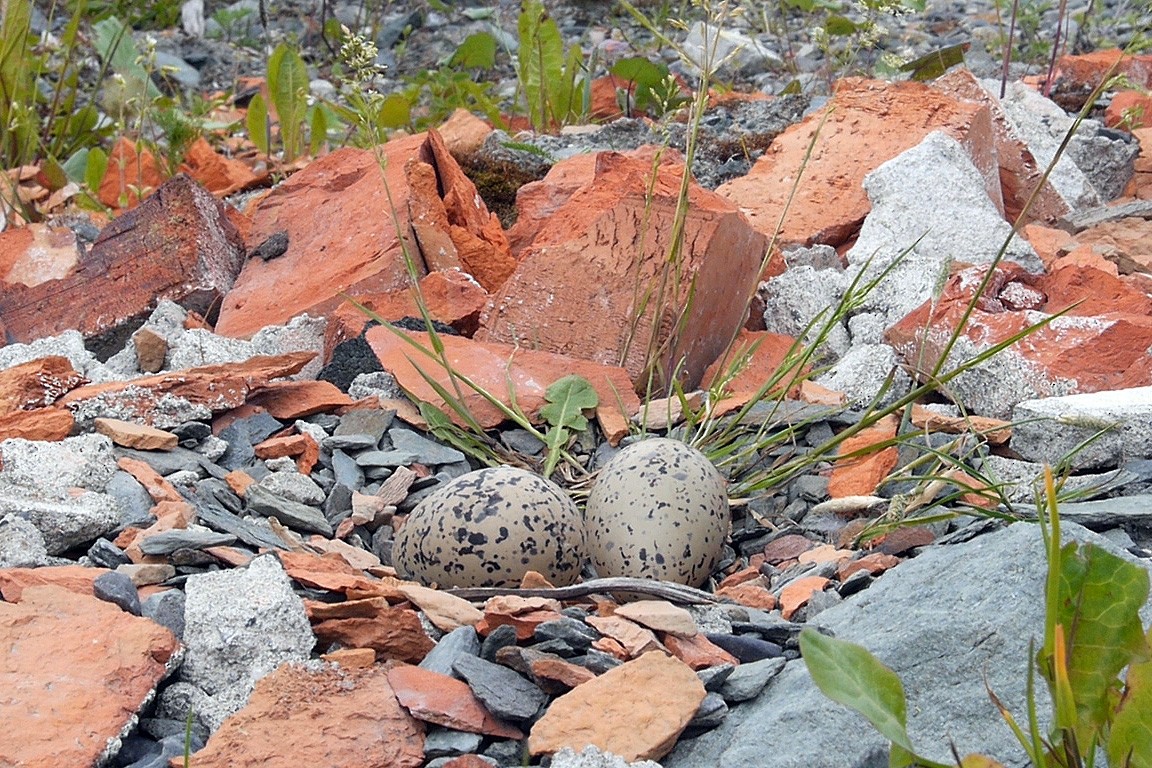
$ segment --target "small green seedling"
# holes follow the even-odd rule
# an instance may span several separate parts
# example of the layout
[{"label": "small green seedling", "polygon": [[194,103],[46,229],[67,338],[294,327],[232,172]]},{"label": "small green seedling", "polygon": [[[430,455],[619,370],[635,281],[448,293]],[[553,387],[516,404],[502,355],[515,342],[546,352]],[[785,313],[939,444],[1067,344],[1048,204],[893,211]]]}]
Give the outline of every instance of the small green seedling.
[{"label": "small green seedling", "polygon": [[582,431],[588,427],[588,420],[582,411],[594,408],[599,404],[599,397],[589,382],[581,376],[573,374],[557,380],[545,392],[546,405],[541,408],[540,415],[550,426],[544,436],[548,451],[543,474],[546,478],[551,475],[560,459],[561,453],[567,446],[573,434]]}]

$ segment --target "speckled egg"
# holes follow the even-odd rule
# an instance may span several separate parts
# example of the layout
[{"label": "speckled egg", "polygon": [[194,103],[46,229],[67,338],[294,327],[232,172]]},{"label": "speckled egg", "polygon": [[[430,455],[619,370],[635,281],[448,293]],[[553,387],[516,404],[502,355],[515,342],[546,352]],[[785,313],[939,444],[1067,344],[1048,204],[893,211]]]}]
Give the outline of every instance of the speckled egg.
[{"label": "speckled egg", "polygon": [[573,584],[579,577],[585,554],[585,536],[579,509],[558,486],[531,472],[511,467],[496,467],[470,472],[449,482],[419,503],[399,531],[393,544],[393,565],[402,573],[426,583],[436,582],[443,587],[472,587],[517,586],[527,571],[537,571],[558,587]]},{"label": "speckled egg", "polygon": [[624,448],[603,467],[590,492],[585,517],[590,559],[600,577],[626,576],[667,580],[700,587],[708,578],[721,555],[730,520],[724,479],[702,453],[676,440],[654,437]]}]

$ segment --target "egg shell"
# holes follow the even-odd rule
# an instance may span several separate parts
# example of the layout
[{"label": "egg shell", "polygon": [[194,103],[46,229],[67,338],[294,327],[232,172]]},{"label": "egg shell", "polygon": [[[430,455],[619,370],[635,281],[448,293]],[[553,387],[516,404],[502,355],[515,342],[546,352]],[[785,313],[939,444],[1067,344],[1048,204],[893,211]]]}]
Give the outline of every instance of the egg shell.
[{"label": "egg shell", "polygon": [[590,559],[600,577],[634,577],[666,580],[699,587],[708,579],[721,555],[730,520],[724,479],[703,454],[680,441],[655,437],[624,448],[603,467],[590,492],[585,515]]},{"label": "egg shell", "polygon": [[581,512],[560,487],[529,471],[508,467],[482,469],[458,477],[425,498],[412,511],[398,533],[393,544],[393,565],[401,572],[426,584],[437,583],[443,587],[517,586],[528,570],[537,571],[558,587],[573,584],[578,579],[584,559],[585,543]]}]

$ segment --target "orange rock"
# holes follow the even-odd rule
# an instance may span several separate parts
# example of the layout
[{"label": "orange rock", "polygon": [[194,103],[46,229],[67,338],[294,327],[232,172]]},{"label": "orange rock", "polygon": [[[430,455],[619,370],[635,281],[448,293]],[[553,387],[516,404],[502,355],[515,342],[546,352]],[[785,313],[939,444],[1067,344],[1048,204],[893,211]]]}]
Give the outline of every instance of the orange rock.
[{"label": "orange rock", "polygon": [[823,590],[830,582],[827,578],[816,576],[800,577],[786,585],[781,591],[779,597],[783,617],[790,620],[799,608],[807,604],[812,595]]},{"label": "orange rock", "polygon": [[702,633],[695,636],[687,638],[669,635],[664,638],[665,647],[677,658],[694,670],[698,670],[724,664],[740,664],[736,658],[710,641]]},{"label": "orange rock", "polygon": [[913,426],[933,432],[943,432],[953,434],[969,432],[980,435],[991,444],[999,445],[1007,443],[1011,436],[1011,423],[1002,420],[976,416],[947,416],[919,405],[913,404],[910,419]]},{"label": "orange rock", "polygon": [[371,578],[349,564],[342,558],[337,555],[318,556],[307,552],[283,552],[277,553],[288,577],[306,586],[329,591],[346,593],[352,590],[371,592],[379,590],[382,586],[378,580]]},{"label": "orange rock", "polygon": [[55,408],[40,408],[31,410],[18,410],[0,414],[0,440],[15,438],[43,441],[57,441],[69,436],[74,426],[75,422],[70,412]]},{"label": "orange rock", "polygon": [[[538,185],[559,184],[562,196],[578,178],[581,185],[549,213],[525,211],[531,197],[518,197],[518,207],[530,226],[539,226],[529,245],[521,250],[515,272],[487,303],[476,339],[514,343],[605,364],[622,363],[635,385],[645,385],[648,349],[660,349],[655,388],[666,392],[675,369],[688,390],[696,387],[706,368],[721,352],[746,319],[744,302],[755,290],[767,239],[752,229],[735,204],[692,183],[689,188],[689,204],[677,281],[668,276],[669,237],[682,173],[682,162],[666,151],[656,166],[653,147],[626,154],[608,153],[558,163]],[[651,292],[644,310],[634,318],[645,291]],[[562,166],[571,162],[575,172],[566,177]]]},{"label": "orange rock", "polygon": [[30,587],[43,586],[48,585],[61,588],[80,595],[93,596],[92,585],[95,579],[108,571],[104,568],[71,565],[67,566],[49,566],[34,568],[8,568],[0,569],[0,598],[9,603],[17,603],[21,601],[24,591]]},{"label": "orange rock", "polygon": [[901,562],[900,558],[891,555],[880,553],[870,553],[841,565],[838,570],[838,577],[842,582],[858,571],[864,570],[873,575],[877,575],[896,566]]},{"label": "orange rock", "polygon": [[[800,178],[792,204],[784,218],[776,246],[823,244],[846,246],[871,208],[862,184],[865,175],[886,161],[920,143],[932,130],[944,130],[967,147],[979,167],[985,170],[991,198],[999,198],[994,157],[990,114],[987,107],[954,98],[922,84],[841,78],[827,107],[780,133],[746,176],[720,186],[716,192],[740,205],[755,228],[770,238],[780,223],[796,179]],[[764,278],[783,272],[783,259],[774,256]],[[809,157],[809,146],[818,131],[816,142]]]},{"label": "orange rock", "polygon": [[[454,371],[474,381],[488,393],[507,404],[511,403],[510,382],[518,406],[533,420],[538,420],[547,386],[572,372],[586,378],[600,396],[600,408],[611,408],[622,403],[628,415],[640,406],[626,372],[619,368],[582,361],[560,355],[493,343],[483,343],[455,336],[441,336],[449,363]],[[430,402],[452,416],[450,409],[421,375],[422,371],[437,380],[451,393],[453,386],[445,370],[431,357],[426,357],[387,328],[375,327],[367,331],[366,338],[384,368],[394,375],[401,386],[417,400]],[[461,384],[465,402],[478,422],[486,428],[495,426],[504,420],[503,414],[483,397]],[[427,334],[407,333],[426,349],[432,350]]]},{"label": "orange rock", "polygon": [[401,708],[384,668],[353,669],[328,667],[316,670],[294,664],[284,664],[257,682],[244,708],[227,719],[192,760],[198,768],[222,768],[239,765],[258,765],[270,768],[294,768],[305,764],[330,768],[417,768],[424,764],[424,727]]},{"label": "orange rock", "polygon": [[321,658],[329,662],[334,663],[345,669],[364,669],[372,667],[375,663],[375,651],[367,648],[347,648],[321,654]]},{"label": "orange rock", "polygon": [[[432,132],[392,140],[383,146],[383,168],[372,150],[341,149],[313,162],[263,198],[251,213],[252,228],[247,241],[252,248],[279,231],[289,233],[288,250],[275,260],[249,259],[222,306],[216,332],[231,336],[246,336],[267,325],[282,322],[298,314],[326,315],[343,302],[343,295],[377,295],[408,288],[409,278],[403,251],[406,246],[419,274],[437,268],[424,262],[439,255],[441,248],[432,248],[432,238],[456,259],[456,266],[478,271],[495,270],[508,246],[498,222],[488,214],[476,191]],[[394,206],[407,238],[409,225],[416,234],[419,248],[413,243],[403,244],[396,232],[390,206]]]},{"label": "orange rock", "polygon": [[592,647],[595,649],[611,655],[622,660],[626,660],[631,657],[622,644],[615,640],[609,637],[600,637],[592,642]]},{"label": "orange rock", "polygon": [[[828,492],[831,499],[847,496],[872,494],[895,467],[899,455],[896,447],[874,448],[879,444],[894,437],[899,427],[899,420],[894,414],[884,417],[876,423],[841,442],[829,481]],[[858,451],[862,454],[853,457]]]},{"label": "orange rock", "polygon": [[816,546],[815,542],[800,534],[787,534],[769,542],[764,548],[763,552],[766,562],[774,565],[787,560],[792,560],[796,558],[802,553]]},{"label": "orange rock", "polygon": [[98,189],[97,197],[106,207],[127,209],[136,207],[143,197],[147,197],[157,191],[165,181],[164,176],[152,152],[146,148],[141,149],[138,145],[123,135],[113,147],[108,156],[107,169]]},{"label": "orange rock", "polygon": [[[570,689],[594,679],[596,675],[589,669],[563,660],[559,658],[548,657],[535,659],[529,661],[529,668],[534,678],[545,683],[559,684],[564,687]],[[621,655],[616,657],[623,659],[627,657]]]},{"label": "orange rock", "polygon": [[670,751],[706,696],[703,685],[692,670],[682,662],[659,653],[649,653],[608,671],[556,699],[532,728],[528,741],[529,751],[534,756],[554,753],[565,747],[580,751],[589,744],[622,757],[625,761],[658,760]]},{"label": "orange rock", "polygon": [[400,591],[425,614],[428,619],[441,631],[450,632],[460,627],[474,625],[483,618],[483,613],[466,600],[445,592],[414,584],[406,584],[399,587]]},{"label": "orange rock", "polygon": [[339,407],[351,405],[354,401],[328,381],[284,381],[268,383],[262,386],[250,396],[249,402],[255,406],[264,408],[267,412],[276,418],[289,421],[317,413],[330,411]]},{"label": "orange rock", "polygon": [[393,659],[418,664],[435,645],[425,633],[416,612],[407,608],[389,606],[380,608],[373,618],[328,619],[314,624],[312,628],[319,645],[338,643],[344,647],[373,649],[381,660]]},{"label": "orange rock", "polygon": [[225,197],[249,187],[259,181],[259,177],[244,163],[216,152],[203,136],[196,139],[186,150],[182,169],[211,192],[220,197]]},{"label": "orange rock", "polygon": [[1152,273],[1152,256],[1147,247],[1148,240],[1152,235],[1152,223],[1140,217],[1129,217],[1099,224],[1077,234],[1074,238],[1079,245],[1091,247],[1108,261],[1115,264],[1120,274],[1125,275],[1135,272]]},{"label": "orange rock", "polygon": [[682,637],[693,637],[699,633],[695,620],[688,611],[665,600],[644,599],[622,604],[616,609],[615,614],[646,627],[654,631]]},{"label": "orange rock", "polygon": [[[1029,369],[1028,384],[1034,398],[1067,393],[1071,391],[1090,392],[1152,385],[1152,360],[1143,352],[1152,345],[1152,316],[1122,311],[1111,311],[1113,307],[1140,307],[1148,299],[1128,290],[1121,290],[1115,279],[1101,271],[1068,267],[1080,273],[1061,270],[1036,284],[1050,296],[1042,311],[1066,308],[1072,302],[1083,298],[1084,303],[1071,311],[1072,317],[1063,317],[1036,329],[1001,353],[1000,360],[1013,355],[1022,369]],[[886,340],[901,354],[917,359],[921,370],[932,370],[942,351],[942,341],[957,327],[979,279],[970,269],[954,275],[946,285],[941,300],[933,307],[927,302],[886,331]],[[1004,271],[969,318],[963,334],[973,355],[1033,326],[1037,319],[1032,312],[1007,310],[997,297],[1000,291],[1014,285],[1010,270],[998,269]],[[990,413],[998,417],[1007,413]]]},{"label": "orange rock", "polygon": [[1134,87],[1146,89],[1152,88],[1152,55],[1127,55],[1121,50],[1115,48],[1094,51],[1086,54],[1068,55],[1062,56],[1057,62],[1052,91],[1052,98],[1068,111],[1076,112],[1082,107],[1087,97],[1100,83],[1113,66],[1118,64],[1113,74],[1124,75]]},{"label": "orange rock", "polygon": [[466,754],[451,759],[442,765],[442,768],[491,768],[492,763],[480,756],[472,754]]},{"label": "orange rock", "polygon": [[170,631],[147,619],[134,616],[91,595],[81,595],[57,586],[28,586],[18,603],[0,603],[0,647],[6,648],[4,665],[0,672],[0,714],[7,734],[23,734],[18,738],[0,738],[0,764],[36,768],[100,764],[109,745],[134,724],[136,713],[169,671],[168,665],[180,644]]},{"label": "orange rock", "polygon": [[229,487],[240,497],[244,498],[247,488],[256,482],[252,476],[240,470],[232,470],[224,478]]},{"label": "orange rock", "polygon": [[619,643],[631,658],[637,658],[650,651],[657,650],[662,647],[654,632],[634,622],[619,616],[591,616],[586,619],[587,623],[603,635]]},{"label": "orange rock", "polygon": [[807,403],[819,405],[842,406],[847,402],[847,397],[844,393],[830,389],[806,378],[799,385],[799,398]]},{"label": "orange rock", "polygon": [[882,554],[895,555],[905,554],[913,548],[926,546],[935,542],[935,534],[926,526],[899,527],[872,542],[872,544]]},{"label": "orange rock", "polygon": [[[431,319],[448,324],[465,336],[471,337],[477,328],[480,314],[488,298],[488,293],[467,273],[455,269],[434,271],[420,279],[419,289]],[[393,322],[406,318],[421,317],[412,289],[405,288],[384,294],[358,295],[352,297],[363,309],[349,302],[342,304],[330,315],[325,337],[325,359],[329,358],[336,345],[359,336],[369,320],[377,318]]]},{"label": "orange rock", "polygon": [[166,396],[173,395],[209,408],[214,412],[224,411],[244,404],[251,392],[265,385],[272,379],[288,376],[299,371],[316,355],[311,352],[297,352],[276,356],[257,356],[243,362],[204,366],[123,381],[114,381],[77,387],[58,400],[59,406],[77,408],[90,400],[112,401],[126,410],[131,409],[133,421],[151,424],[156,414],[156,408]]},{"label": "orange rock", "polygon": [[1051,269],[1058,262],[1056,261],[1072,250],[1076,244],[1075,237],[1064,230],[1045,226],[1034,223],[1026,224],[1023,230],[1024,237],[1034,249],[1047,269]]},{"label": "orange rock", "polygon": [[75,233],[67,227],[57,227],[39,223],[34,223],[19,227],[12,227],[0,233],[0,284],[20,285],[31,288],[46,282],[64,278],[79,264],[80,252]]},{"label": "orange rock", "polygon": [[176,448],[178,444],[178,437],[173,433],[147,426],[117,419],[105,418],[94,418],[93,427],[96,432],[108,436],[114,444],[139,450],[158,451],[167,451]]},{"label": "orange rock", "polygon": [[742,605],[769,611],[776,609],[778,600],[762,583],[750,582],[721,588],[716,591],[717,596],[731,599]]},{"label": "orange rock", "polygon": [[[757,392],[776,375],[789,352],[795,346],[795,339],[789,336],[763,331],[752,332],[741,329],[729,356],[718,359],[707,368],[700,385],[706,389],[713,387],[716,377],[724,372],[724,368],[733,365],[747,356],[747,360],[737,374],[725,384],[729,393]],[[776,386],[766,391],[768,395],[779,394],[782,386],[792,383],[792,375],[786,375]],[[798,354],[801,350],[795,347]]]},{"label": "orange rock", "polygon": [[412,715],[418,719],[466,732],[477,733],[504,738],[520,739],[524,736],[519,730],[496,719],[476,698],[466,683],[451,677],[410,665],[397,665],[387,671],[388,679],[400,702]]},{"label": "orange rock", "polygon": [[226,217],[224,206],[186,176],[178,176],[167,182],[141,206],[117,218],[103,229],[84,260],[64,276],[33,286],[0,283],[0,316],[11,340],[28,342],[74,328],[89,338],[113,332],[131,321],[149,313],[158,299],[170,299],[201,314],[218,304],[241,268],[244,253],[239,234]]},{"label": "orange rock", "polygon": [[498,626],[507,625],[511,626],[515,629],[517,639],[522,641],[531,638],[540,624],[562,618],[562,614],[553,610],[540,610],[528,611],[512,615],[498,614],[491,613],[486,610],[484,618],[474,625],[478,633],[485,636]]},{"label": "orange rock", "polygon": [[168,501],[173,502],[183,502],[184,500],[175,487],[147,463],[143,461],[124,456],[117,460],[117,466],[132,475],[145,489],[154,502]]},{"label": "orange rock", "polygon": [[721,589],[734,586],[760,578],[761,575],[758,568],[750,566],[741,569],[725,577],[718,586]]},{"label": "orange rock", "polygon": [[464,108],[457,108],[437,129],[446,147],[457,159],[471,154],[478,150],[493,129],[491,125]]},{"label": "orange rock", "polygon": [[796,559],[798,563],[811,563],[820,564],[834,562],[842,562],[851,558],[855,555],[855,551],[844,549],[839,549],[831,545],[823,544],[815,547],[799,554]]}]

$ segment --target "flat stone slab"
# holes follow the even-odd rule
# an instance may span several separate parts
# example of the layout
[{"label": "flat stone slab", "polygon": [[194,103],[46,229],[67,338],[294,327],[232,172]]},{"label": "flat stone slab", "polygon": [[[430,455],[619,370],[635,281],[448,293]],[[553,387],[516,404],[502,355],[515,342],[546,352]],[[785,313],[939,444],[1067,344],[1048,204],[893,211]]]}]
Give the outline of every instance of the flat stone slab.
[{"label": "flat stone slab", "polygon": [[1102,430],[1109,430],[1071,456],[1072,469],[1091,469],[1117,466],[1125,461],[1152,456],[1152,387],[1134,388],[1029,400],[1019,403],[1012,412],[1012,421],[1016,423],[1010,445],[1024,459],[1054,465]]}]

